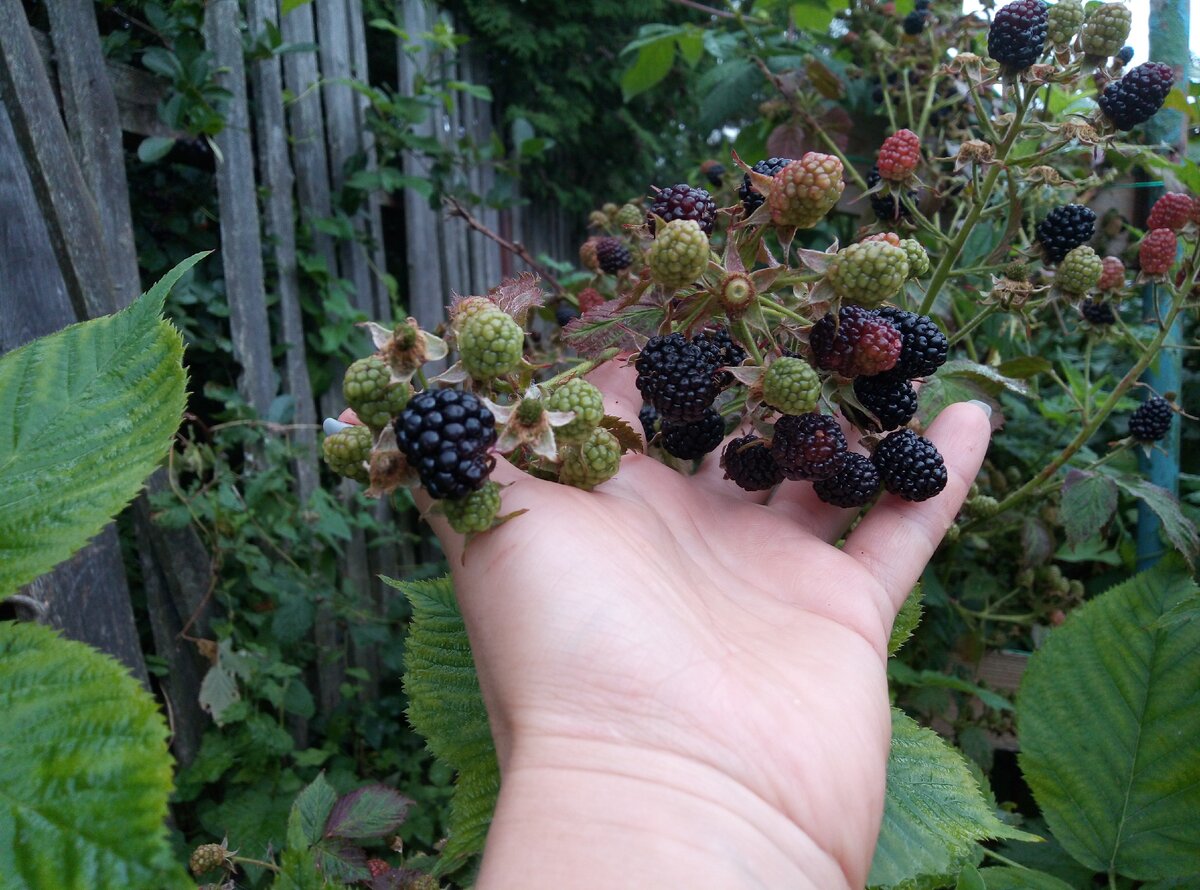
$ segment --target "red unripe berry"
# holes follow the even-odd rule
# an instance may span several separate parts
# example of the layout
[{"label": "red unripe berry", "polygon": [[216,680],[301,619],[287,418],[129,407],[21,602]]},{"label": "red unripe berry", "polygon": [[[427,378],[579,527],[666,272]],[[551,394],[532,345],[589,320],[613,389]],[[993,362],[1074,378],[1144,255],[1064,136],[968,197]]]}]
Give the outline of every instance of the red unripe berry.
[{"label": "red unripe berry", "polygon": [[1148,230],[1164,228],[1177,232],[1190,221],[1195,211],[1195,205],[1192,197],[1183,193],[1168,193],[1163,195],[1156,201],[1151,210],[1146,225]]},{"label": "red unripe berry", "polygon": [[1139,248],[1139,262],[1143,273],[1152,276],[1165,275],[1176,260],[1177,238],[1174,232],[1166,228],[1158,228],[1150,231],[1143,239]]},{"label": "red unripe berry", "polygon": [[1102,275],[1097,285],[1097,289],[1103,292],[1119,291],[1125,288],[1125,267],[1121,259],[1113,256],[1105,256],[1102,261]]},{"label": "red unripe berry", "polygon": [[900,247],[901,240],[897,234],[889,232],[877,233],[860,239],[864,242],[879,241],[887,243],[895,247]]},{"label": "red unripe berry", "polygon": [[880,176],[885,180],[896,181],[904,181],[914,173],[921,160],[920,151],[920,141],[916,134],[907,129],[902,129],[885,140],[879,151],[877,163]]},{"label": "red unripe berry", "polygon": [[602,293],[594,288],[588,287],[580,291],[577,298],[580,312],[586,313],[606,302],[605,298]]}]

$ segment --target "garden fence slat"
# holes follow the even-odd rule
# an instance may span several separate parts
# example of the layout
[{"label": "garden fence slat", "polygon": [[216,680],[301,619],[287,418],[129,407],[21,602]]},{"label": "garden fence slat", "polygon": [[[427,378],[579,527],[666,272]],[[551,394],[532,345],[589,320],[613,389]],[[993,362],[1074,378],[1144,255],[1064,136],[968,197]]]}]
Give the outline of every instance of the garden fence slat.
[{"label": "garden fence slat", "polygon": [[[282,337],[284,342],[283,390],[293,399],[295,429],[291,437],[295,451],[293,465],[300,502],[306,505],[319,484],[315,427],[317,419],[308,369],[296,250],[293,192],[294,180],[288,148],[282,87],[282,71],[279,57],[272,55],[252,63],[260,173],[266,192],[264,203],[265,231],[270,240],[275,266],[275,291],[278,295]],[[262,34],[269,26],[278,26],[278,0],[249,0],[248,19],[252,35]]]},{"label": "garden fence slat", "polygon": [[238,379],[241,395],[260,416],[266,416],[276,392],[265,292],[260,229],[249,121],[245,72],[237,0],[211,0],[205,11],[206,40],[213,59],[218,83],[230,92],[226,126],[215,138],[221,157],[217,160],[216,176],[220,215],[221,254],[229,312],[233,352],[243,371]]}]

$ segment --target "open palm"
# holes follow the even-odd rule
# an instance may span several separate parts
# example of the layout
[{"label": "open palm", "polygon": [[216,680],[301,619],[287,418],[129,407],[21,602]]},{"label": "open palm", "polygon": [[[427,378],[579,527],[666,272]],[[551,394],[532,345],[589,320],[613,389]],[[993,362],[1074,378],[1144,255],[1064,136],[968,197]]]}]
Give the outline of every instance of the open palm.
[{"label": "open palm", "polygon": [[[514,801],[505,820],[509,791],[571,781],[573,770],[634,783],[632,824],[653,813],[656,795],[719,799],[787,856],[798,857],[815,887],[863,886],[881,816],[890,725],[885,670],[887,641],[893,618],[958,509],[985,453],[989,427],[984,411],[961,404],[946,409],[929,432],[946,459],[950,482],[941,496],[913,505],[887,494],[837,548],[856,512],[823,505],[806,483],[786,483],[773,494],[745,492],[723,478],[715,454],[690,478],[642,455],[625,455],[619,475],[590,493],[531,478],[502,463],[495,477],[505,483],[504,511],[529,510],[516,520],[472,541],[463,558],[462,539],[434,520],[451,560],[500,757],[505,792],[485,858],[484,883],[515,887],[500,877],[515,866],[513,845],[495,837],[512,831],[528,802]],[[635,423],[639,401],[631,372],[612,363],[591,377],[605,392],[607,411]],[[578,817],[594,817],[586,805]]]}]

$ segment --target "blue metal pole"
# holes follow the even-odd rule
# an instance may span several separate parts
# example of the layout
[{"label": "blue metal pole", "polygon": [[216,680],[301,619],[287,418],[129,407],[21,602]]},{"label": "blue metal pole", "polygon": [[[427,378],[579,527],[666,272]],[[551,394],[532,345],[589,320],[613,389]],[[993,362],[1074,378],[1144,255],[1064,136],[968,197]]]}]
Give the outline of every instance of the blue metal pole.
[{"label": "blue metal pole", "polygon": [[[1177,85],[1183,84],[1186,92],[1189,61],[1188,40],[1190,22],[1188,0],[1151,0],[1149,28],[1151,60],[1170,64],[1175,71]],[[1178,495],[1180,451],[1180,423],[1176,417],[1168,435],[1150,455],[1139,454],[1139,468],[1152,483]],[[1168,334],[1163,349],[1143,376],[1143,381],[1160,394],[1181,393],[1183,326],[1180,318]],[[1138,506],[1137,555],[1137,570],[1149,568],[1162,557],[1165,551],[1158,517],[1141,501]],[[1181,155],[1186,152],[1187,138],[1186,121],[1181,113],[1172,109],[1163,109],[1145,125],[1150,143],[1166,143],[1178,148]],[[1157,311],[1152,287],[1143,288],[1143,310],[1146,318],[1154,318]]]}]

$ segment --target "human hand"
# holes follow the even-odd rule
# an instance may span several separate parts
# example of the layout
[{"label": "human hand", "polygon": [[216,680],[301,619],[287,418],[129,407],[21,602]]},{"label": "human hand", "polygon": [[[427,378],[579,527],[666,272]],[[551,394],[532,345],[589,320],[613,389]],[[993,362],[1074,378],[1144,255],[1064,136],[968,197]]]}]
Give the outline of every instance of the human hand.
[{"label": "human hand", "polygon": [[[806,483],[785,483],[773,494],[744,492],[722,476],[715,453],[689,478],[644,455],[627,454],[617,476],[591,493],[533,478],[501,460],[492,477],[504,484],[503,513],[526,508],[523,516],[471,541],[463,559],[463,540],[437,516],[430,517],[449,557],[495,739],[503,779],[500,800],[487,845],[479,887],[861,887],[865,883],[881,818],[890,730],[885,651],[893,619],[960,507],[987,449],[987,414],[971,404],[946,408],[927,433],[945,457],[949,480],[941,495],[916,505],[885,494],[839,548],[834,546],[858,511],[824,505]],[[606,393],[606,411],[638,427],[634,373],[612,361],[589,378]]]}]

